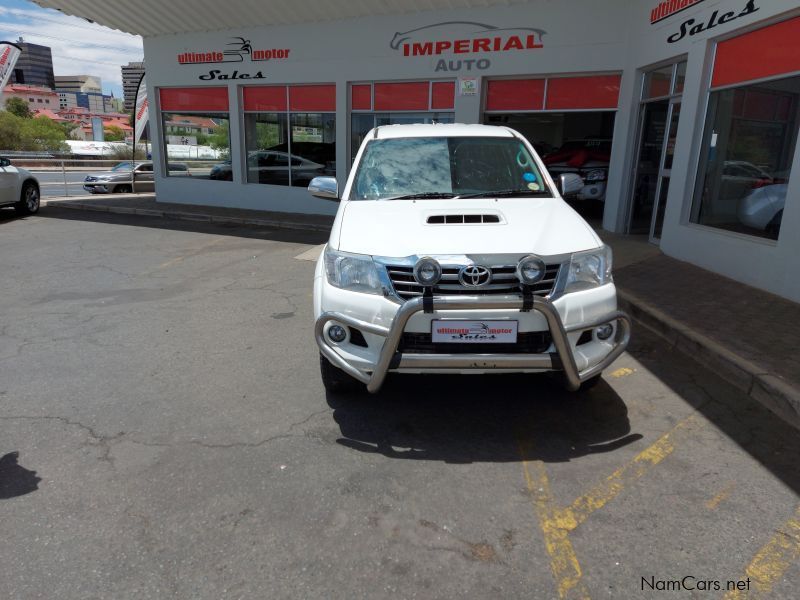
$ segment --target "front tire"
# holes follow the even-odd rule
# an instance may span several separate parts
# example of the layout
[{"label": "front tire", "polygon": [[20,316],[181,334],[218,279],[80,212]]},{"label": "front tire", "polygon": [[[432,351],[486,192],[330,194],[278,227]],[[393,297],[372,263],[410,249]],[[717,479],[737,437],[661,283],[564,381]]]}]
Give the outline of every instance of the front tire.
[{"label": "front tire", "polygon": [[38,187],[33,181],[28,181],[23,184],[19,201],[15,206],[17,213],[23,215],[31,215],[38,212],[40,205],[40,192]]},{"label": "front tire", "polygon": [[320,361],[320,372],[322,381],[326,391],[334,394],[363,392],[365,388],[364,384],[333,365],[325,356],[320,353],[319,357]]},{"label": "front tire", "polygon": [[127,185],[119,185],[117,186],[113,189],[113,193],[127,194],[132,192],[132,188],[131,186],[126,184]]}]

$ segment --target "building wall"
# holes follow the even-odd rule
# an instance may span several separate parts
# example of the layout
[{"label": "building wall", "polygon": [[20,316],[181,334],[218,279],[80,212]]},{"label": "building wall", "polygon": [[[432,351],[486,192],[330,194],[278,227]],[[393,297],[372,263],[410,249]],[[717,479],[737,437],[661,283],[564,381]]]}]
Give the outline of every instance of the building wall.
[{"label": "building wall", "polygon": [[[145,38],[144,45],[151,113],[150,130],[163,140],[158,110],[158,87],[223,85],[227,87],[230,109],[233,182],[163,177],[163,167],[157,170],[156,181],[159,197],[167,201],[332,215],[337,205],[310,197],[304,189],[244,183],[243,115],[240,109],[242,85],[332,83],[336,85],[336,162],[341,186],[348,172],[350,139],[349,86],[353,82],[448,79],[478,77],[479,94],[455,96],[455,121],[473,123],[482,121],[483,91],[488,79],[505,77],[620,73],[621,82],[604,220],[606,230],[625,232],[630,212],[631,181],[636,159],[640,93],[645,70],[676,59],[688,59],[684,93],[660,247],[668,254],[800,302],[800,282],[796,259],[800,250],[800,204],[787,202],[780,239],[773,241],[691,224],[688,217],[693,194],[715,44],[719,39],[798,13],[797,3],[783,0],[705,0],[652,25],[650,12],[662,3],[615,0],[601,3],[584,0],[569,3],[569,8],[544,0],[469,11],[431,11],[413,15],[365,18],[347,21]],[[459,22],[482,23],[501,29],[542,29],[543,48],[473,55],[448,52],[440,56],[404,56],[402,41],[459,39]],[[256,62],[246,59],[239,63],[179,64],[177,55],[223,49],[237,35],[250,40],[254,49],[289,48],[289,58]],[[689,30],[723,14],[743,12],[751,4],[751,13],[690,35]],[[789,198],[800,196],[800,152],[796,152],[789,187]],[[163,162],[161,144],[153,143],[154,160]],[[669,42],[683,27],[688,34],[678,41]],[[483,68],[467,60],[487,58]],[[244,73],[252,77],[260,73],[261,79],[240,79]],[[448,22],[447,31],[433,26]]]},{"label": "building wall", "polygon": [[68,75],[66,76],[55,76],[55,84],[57,89],[62,91],[102,93],[102,83],[101,78],[89,75]]},{"label": "building wall", "polygon": [[643,69],[675,58],[686,57],[688,62],[681,114],[677,135],[672,174],[660,247],[666,254],[748,284],[800,302],[800,212],[800,149],[795,150],[781,234],[777,241],[769,240],[690,223],[689,214],[697,180],[698,161],[705,120],[715,42],[799,14],[797,2],[783,0],[755,0],[756,12],[673,43],[666,39],[680,30],[680,24],[694,18],[695,24],[707,23],[714,12],[741,11],[748,3],[743,0],[725,0],[721,2],[706,1],[655,25],[649,25],[649,11],[656,3],[639,4],[631,19],[646,25],[631,30],[630,51],[627,55],[615,140],[604,221],[604,228],[623,232],[628,215],[630,192],[630,176],[635,158],[639,92]]},{"label": "building wall", "polygon": [[121,67],[122,75],[124,103],[124,111],[132,111],[135,104],[135,98],[138,86],[142,76],[145,72],[144,67],[145,62],[131,62],[126,65]]},{"label": "building wall", "polygon": [[15,42],[21,49],[21,53],[11,77],[10,82],[28,85],[44,86],[53,89],[55,85],[51,49],[48,47],[20,41]]},{"label": "building wall", "polygon": [[2,94],[3,100],[3,106],[9,98],[15,97],[24,100],[28,105],[31,110],[39,110],[43,109],[58,110],[59,106],[58,95],[50,90],[42,89],[28,89],[24,87],[21,89],[16,86],[7,86]]}]

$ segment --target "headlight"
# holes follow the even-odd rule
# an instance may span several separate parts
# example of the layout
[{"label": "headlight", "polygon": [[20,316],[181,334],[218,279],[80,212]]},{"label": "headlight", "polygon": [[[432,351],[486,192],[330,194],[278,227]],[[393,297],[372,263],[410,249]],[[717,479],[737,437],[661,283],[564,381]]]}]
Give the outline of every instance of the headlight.
[{"label": "headlight", "polygon": [[381,294],[382,288],[377,269],[371,257],[367,255],[352,254],[336,251],[327,246],[324,257],[327,279],[330,284],[338,288],[370,294]]},{"label": "headlight", "polygon": [[565,290],[566,293],[589,289],[601,286],[612,281],[612,249],[605,245],[598,249],[584,252],[574,253],[571,259],[570,268]]},{"label": "headlight", "polygon": [[595,182],[604,181],[607,179],[607,175],[606,171],[602,170],[592,170],[586,175],[585,180],[587,182]]}]

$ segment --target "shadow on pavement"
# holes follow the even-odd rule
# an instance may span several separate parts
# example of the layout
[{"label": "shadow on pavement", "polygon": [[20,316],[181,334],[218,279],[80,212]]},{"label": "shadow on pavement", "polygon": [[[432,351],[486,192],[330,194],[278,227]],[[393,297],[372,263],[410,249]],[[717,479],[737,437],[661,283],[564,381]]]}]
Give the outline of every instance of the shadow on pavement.
[{"label": "shadow on pavement", "polygon": [[564,462],[593,453],[610,452],[641,439],[641,435],[631,433],[626,404],[604,381],[591,390],[577,394],[566,393],[560,381],[544,375],[492,375],[476,376],[436,375],[414,376],[389,376],[381,394],[327,395],[328,404],[334,409],[333,416],[341,431],[340,444],[359,451],[381,454],[390,458],[443,461],[449,463],[493,462],[521,461],[520,445],[525,447],[525,459],[551,462]]},{"label": "shadow on pavement", "polygon": [[[768,470],[796,493],[800,495],[800,468],[797,463],[800,452],[800,432],[718,375],[694,362],[680,351],[669,347],[659,338],[642,327],[636,327],[634,340],[627,351],[664,384]],[[714,471],[715,465],[708,464],[709,471]]]},{"label": "shadow on pavement", "polygon": [[26,469],[18,464],[19,452],[12,452],[0,457],[0,500],[18,497],[36,491],[41,478],[36,476],[36,472]]},{"label": "shadow on pavement", "polygon": [[[329,239],[329,232],[323,232],[276,228],[197,221],[190,221],[140,215],[129,215],[78,210],[53,207],[42,207],[36,216],[40,217],[76,221],[82,221],[161,229],[201,233],[210,233],[235,237],[307,244],[323,244]],[[0,224],[3,223],[5,215],[0,215]],[[14,213],[10,211],[10,216],[14,218]]]}]

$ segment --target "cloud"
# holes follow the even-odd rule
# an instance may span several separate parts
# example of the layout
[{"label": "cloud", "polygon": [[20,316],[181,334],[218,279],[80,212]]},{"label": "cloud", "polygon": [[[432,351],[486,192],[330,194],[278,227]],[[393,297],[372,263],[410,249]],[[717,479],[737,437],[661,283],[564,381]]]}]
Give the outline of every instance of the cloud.
[{"label": "cloud", "polygon": [[113,89],[116,95],[121,95],[121,66],[131,61],[142,61],[142,37],[114,30],[48,9],[33,9],[0,7],[0,39],[14,41],[21,36],[28,42],[49,46],[52,50],[55,75],[89,74],[102,78],[104,90]]}]

